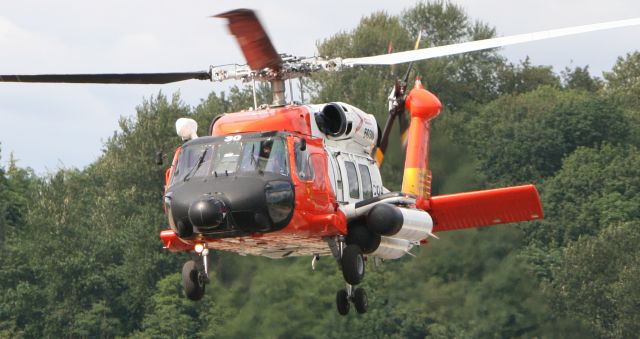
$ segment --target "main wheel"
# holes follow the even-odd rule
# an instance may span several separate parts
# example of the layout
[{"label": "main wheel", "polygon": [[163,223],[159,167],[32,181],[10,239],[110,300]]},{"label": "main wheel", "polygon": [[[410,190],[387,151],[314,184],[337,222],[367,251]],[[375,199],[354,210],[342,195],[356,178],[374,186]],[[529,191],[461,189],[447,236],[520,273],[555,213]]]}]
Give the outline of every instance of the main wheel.
[{"label": "main wheel", "polygon": [[366,313],[367,312],[368,304],[367,294],[363,288],[356,288],[353,294],[353,302],[357,312],[360,314]]},{"label": "main wheel", "polygon": [[348,294],[346,290],[342,289],[337,292],[336,297],[336,302],[338,313],[343,316],[348,314],[349,313],[350,305],[348,298]]},{"label": "main wheel", "polygon": [[365,271],[364,257],[363,256],[362,251],[358,245],[354,244],[349,244],[343,251],[341,262],[342,266],[342,270],[345,281],[351,285],[356,285],[360,283],[364,277]]},{"label": "main wheel", "polygon": [[186,262],[183,266],[182,273],[183,287],[186,297],[191,300],[196,301],[200,300],[203,296],[205,292],[205,279],[204,274],[197,269],[196,262],[192,260]]}]

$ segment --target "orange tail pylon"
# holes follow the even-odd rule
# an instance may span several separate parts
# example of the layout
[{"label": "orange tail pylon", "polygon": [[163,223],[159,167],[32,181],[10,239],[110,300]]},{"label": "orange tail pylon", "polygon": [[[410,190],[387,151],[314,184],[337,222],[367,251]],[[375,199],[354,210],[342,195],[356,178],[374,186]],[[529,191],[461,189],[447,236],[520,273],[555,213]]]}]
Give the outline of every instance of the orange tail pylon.
[{"label": "orange tail pylon", "polygon": [[409,111],[411,118],[408,134],[408,140],[405,163],[402,187],[403,192],[416,195],[418,198],[429,199],[431,195],[431,173],[429,169],[429,143],[430,121],[436,117],[440,112],[442,105],[439,99],[433,94],[425,89],[418,78],[414,87],[409,94],[405,102],[405,107]]}]

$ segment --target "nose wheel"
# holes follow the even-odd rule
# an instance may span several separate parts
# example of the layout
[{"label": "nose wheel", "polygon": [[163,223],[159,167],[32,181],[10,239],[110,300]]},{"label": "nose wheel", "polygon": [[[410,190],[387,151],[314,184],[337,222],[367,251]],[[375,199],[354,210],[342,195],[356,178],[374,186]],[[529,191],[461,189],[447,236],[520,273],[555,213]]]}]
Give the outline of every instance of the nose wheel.
[{"label": "nose wheel", "polygon": [[205,284],[206,280],[204,274],[198,270],[196,262],[194,260],[190,260],[183,265],[182,274],[183,287],[186,297],[191,300],[196,301],[200,300],[204,296],[205,290]]},{"label": "nose wheel", "polygon": [[196,254],[195,258],[186,262],[183,266],[182,273],[182,279],[185,296],[192,301],[198,301],[204,296],[206,284],[209,282],[208,271],[208,249],[204,247],[200,248],[196,247]]}]

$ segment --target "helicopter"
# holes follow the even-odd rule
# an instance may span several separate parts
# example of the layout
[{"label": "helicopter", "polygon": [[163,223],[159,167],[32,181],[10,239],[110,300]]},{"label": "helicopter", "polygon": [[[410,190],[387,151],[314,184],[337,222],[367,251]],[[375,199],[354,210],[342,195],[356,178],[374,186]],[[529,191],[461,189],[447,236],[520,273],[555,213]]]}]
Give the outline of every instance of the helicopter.
[{"label": "helicopter", "polygon": [[[286,80],[304,77],[316,72],[335,72],[355,66],[398,64],[556,37],[640,24],[640,18],[567,28],[359,58],[295,57],[278,53],[253,10],[239,9],[215,15],[228,21],[229,31],[236,37],[247,63],[242,66],[211,66],[208,71],[172,73],[82,74],[1,75],[2,82],[36,82],[160,84],[193,79],[211,81],[239,80],[249,82],[270,82],[273,98],[271,103],[258,105],[254,92],[254,108],[240,112],[219,114],[212,118],[207,136],[197,136],[197,122],[183,117],[176,122],[176,133],[185,142],[176,149],[172,162],[166,172],[163,202],[168,228],[160,233],[160,238],[167,251],[190,253],[192,258],[182,267],[183,290],[187,298],[196,301],[202,298],[210,278],[209,253],[218,250],[277,259],[302,256],[311,257],[313,269],[321,256],[334,257],[347,285],[336,292],[336,307],[340,315],[348,314],[352,305],[359,314],[368,310],[367,292],[358,286],[364,279],[367,259],[395,260],[410,254],[412,248],[425,244],[438,232],[542,219],[544,214],[537,189],[531,184],[470,192],[431,196],[432,177],[429,167],[429,138],[431,121],[439,115],[442,107],[440,100],[416,79],[412,90],[408,90],[409,72],[392,86],[389,97],[388,118],[381,129],[374,116],[350,104],[338,101],[318,104],[286,102]],[[405,163],[401,191],[390,191],[384,186],[380,171],[396,119],[406,144]]]}]

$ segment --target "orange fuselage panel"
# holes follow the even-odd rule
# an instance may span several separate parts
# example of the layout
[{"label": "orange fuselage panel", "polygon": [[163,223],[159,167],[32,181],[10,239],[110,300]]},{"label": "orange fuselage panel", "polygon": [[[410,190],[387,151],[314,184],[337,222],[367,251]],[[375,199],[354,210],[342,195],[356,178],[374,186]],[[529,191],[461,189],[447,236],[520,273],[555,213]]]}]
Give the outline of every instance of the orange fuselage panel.
[{"label": "orange fuselage panel", "polygon": [[311,136],[311,114],[306,106],[288,106],[255,111],[249,111],[227,114],[219,118],[215,123],[212,130],[212,136],[220,136],[241,133],[255,132],[276,131],[289,132],[306,136]]}]

